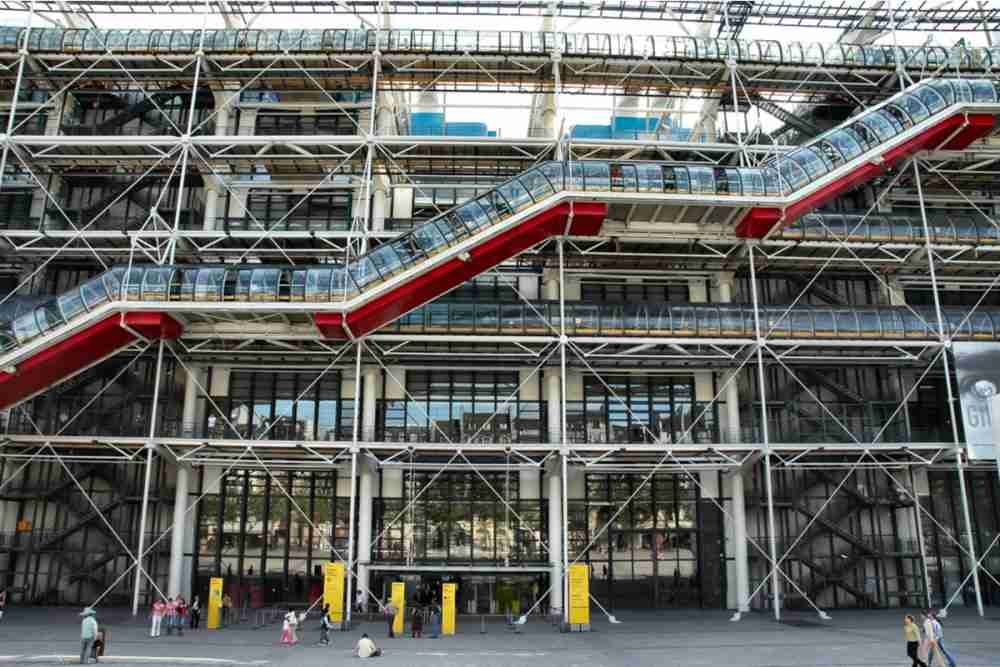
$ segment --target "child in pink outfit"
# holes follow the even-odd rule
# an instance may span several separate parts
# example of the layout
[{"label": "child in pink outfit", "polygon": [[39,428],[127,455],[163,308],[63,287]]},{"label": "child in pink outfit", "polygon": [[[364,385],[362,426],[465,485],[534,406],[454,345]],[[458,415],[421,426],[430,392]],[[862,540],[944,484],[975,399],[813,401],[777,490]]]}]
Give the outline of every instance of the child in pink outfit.
[{"label": "child in pink outfit", "polygon": [[157,599],[152,606],[152,623],[150,635],[152,637],[159,637],[161,633],[161,627],[162,619],[166,610],[166,606],[162,600]]}]

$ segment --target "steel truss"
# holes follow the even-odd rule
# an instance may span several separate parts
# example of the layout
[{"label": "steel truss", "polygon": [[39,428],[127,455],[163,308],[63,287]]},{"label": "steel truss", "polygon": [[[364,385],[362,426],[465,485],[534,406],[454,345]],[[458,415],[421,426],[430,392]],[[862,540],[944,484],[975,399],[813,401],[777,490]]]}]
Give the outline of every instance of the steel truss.
[{"label": "steel truss", "polygon": [[[746,537],[768,564],[768,575],[738,603],[741,610],[770,589],[774,618],[781,619],[783,588],[796,589],[824,620],[830,618],[780,566],[854,473],[865,468],[881,471],[913,499],[919,512],[932,516],[898,475],[913,468],[953,467],[962,487],[965,542],[943,530],[967,558],[981,615],[980,576],[994,577],[981,564],[998,540],[977,555],[965,486],[967,456],[958,431],[950,380],[949,339],[939,300],[941,274],[970,275],[981,296],[965,318],[971,319],[1000,281],[994,247],[932,241],[924,183],[930,181],[995,227],[996,215],[962,189],[962,177],[977,178],[996,156],[993,145],[958,155],[940,152],[914,158],[877,192],[857,227],[893,196],[915,204],[925,234],[923,243],[860,243],[827,228],[830,240],[815,243],[772,236],[757,243],[734,240],[725,234],[638,231],[628,210],[612,240],[557,238],[520,257],[523,265],[556,272],[561,315],[565,314],[567,272],[635,261],[636,270],[668,260],[682,272],[749,271],[756,335],[739,340],[629,339],[567,336],[564,316],[543,335],[489,340],[482,336],[417,337],[378,333],[336,346],[318,339],[308,321],[275,308],[249,322],[233,305],[192,322],[178,343],[156,343],[156,401],[165,357],[179,364],[218,417],[229,423],[192,366],[203,360],[255,358],[262,365],[294,359],[321,365],[316,381],[335,368],[354,370],[355,397],[362,396],[362,367],[380,369],[406,391],[390,364],[409,359],[454,364],[454,344],[466,344],[464,363],[513,359],[532,369],[529,377],[558,369],[558,426],[545,443],[509,445],[443,441],[412,443],[379,442],[361,428],[361,400],[356,400],[351,441],[283,441],[266,438],[207,439],[160,431],[155,414],[146,438],[97,438],[55,434],[8,435],[0,444],[0,458],[18,467],[0,482],[0,491],[35,461],[57,461],[72,478],[67,462],[144,462],[146,472],[137,549],[114,533],[132,563],[109,590],[135,570],[133,612],[137,611],[142,578],[160,592],[142,561],[173,528],[144,543],[153,458],[226,473],[238,467],[264,470],[305,521],[312,522],[274,474],[276,470],[351,468],[350,543],[346,555],[327,547],[349,565],[348,601],[364,564],[355,560],[358,467],[436,471],[431,484],[446,470],[471,472],[558,471],[562,483],[561,546],[539,539],[553,559],[552,588],[563,589],[567,567],[582,559],[633,498],[622,501],[591,543],[574,557],[567,548],[569,470],[642,473],[641,489],[658,472],[678,472],[701,489],[700,471],[721,471],[735,476],[756,465],[765,470],[768,537],[763,544]],[[372,191],[381,177],[426,193],[424,178],[442,167],[460,175],[474,175],[488,162],[499,163],[489,177],[515,172],[544,159],[679,157],[719,164],[755,164],[761,156],[785,149],[749,141],[764,136],[760,119],[734,131],[738,143],[696,145],[670,141],[568,141],[557,126],[549,136],[512,140],[406,137],[380,131],[378,120],[399,88],[424,92],[449,89],[449,78],[497,83],[496,71],[470,55],[418,66],[378,53],[331,63],[320,79],[291,55],[232,63],[197,53],[161,67],[135,68],[112,52],[94,60],[34,55],[25,50],[4,60],[8,75],[16,72],[0,164],[0,175],[13,168],[50,201],[70,230],[3,230],[0,236],[15,251],[44,258],[30,273],[35,277],[58,256],[92,257],[102,265],[109,254],[166,265],[178,258],[281,259],[290,263],[325,255],[349,257],[393,233],[373,228]],[[50,80],[56,97],[81,79],[117,79],[152,102],[163,72],[207,83],[229,101],[274,74],[292,75],[333,109],[346,110],[332,93],[348,85],[371,90],[366,119],[353,120],[358,136],[212,136],[197,132],[224,109],[196,123],[193,112],[175,136],[113,137],[36,136],[16,133],[19,92],[28,81]],[[654,444],[622,443],[583,445],[569,441],[567,377],[571,369],[596,377],[629,414],[632,410],[605,380],[609,372],[655,362],[664,367],[726,369],[726,378],[677,442],[662,443],[646,428]],[[934,295],[936,338],[907,345],[862,340],[836,345],[813,340],[787,342],[771,335],[821,276],[847,266],[891,292],[889,274],[927,283]],[[181,229],[180,210],[188,174],[196,174],[231,195],[237,195],[231,177],[261,166],[302,176],[308,197],[341,176],[344,187],[365,190],[364,205],[342,232],[288,232],[245,211],[253,228],[239,233]],[[672,1],[626,4],[391,2],[237,2],[225,3],[234,15],[301,12],[539,15],[715,21],[706,3]],[[155,174],[179,184],[174,217],[161,217],[162,195],[139,230],[89,230],[126,190],[81,228],[66,213],[43,176],[82,166],[123,166],[137,176],[130,189]],[[906,364],[920,374],[901,393],[897,408],[869,441],[858,438],[799,375],[802,367],[816,363]],[[727,60],[723,66],[687,66],[688,76],[670,97],[697,88],[742,110],[762,86],[791,101],[837,94],[862,104],[886,93],[894,77],[873,71],[852,82],[819,67],[790,82],[768,77],[758,68]],[[758,1],[746,17],[747,24],[786,24],[852,28],[865,19],[876,29],[953,30],[1000,28],[999,9],[926,9],[901,3],[893,13],[877,3],[862,7]],[[845,433],[840,443],[782,442],[769,432],[767,370],[778,369]],[[780,554],[771,477],[775,470],[825,469],[844,475],[822,507]],[[926,375],[940,371],[947,380],[953,437],[949,442],[892,444],[882,437]],[[571,61],[554,52],[549,60],[506,63],[532,83],[508,89],[561,95],[602,90],[599,84],[573,82],[622,74]],[[29,12],[28,31],[42,13],[196,13],[221,11],[216,2],[4,1],[0,8]],[[746,388],[758,394],[761,427],[759,439],[731,433],[719,443],[694,443],[686,439],[711,410]],[[813,273],[777,322],[763,319],[757,278],[788,267]],[[644,73],[626,74],[615,87],[644,86],[662,71],[652,66]],[[489,488],[506,508],[505,527],[519,521],[506,489]],[[506,270],[496,273],[530,309],[536,307]],[[405,518],[421,495],[411,493],[410,501],[386,529]],[[705,493],[726,517],[734,513]],[[196,506],[207,491],[184,509],[181,519]]]}]

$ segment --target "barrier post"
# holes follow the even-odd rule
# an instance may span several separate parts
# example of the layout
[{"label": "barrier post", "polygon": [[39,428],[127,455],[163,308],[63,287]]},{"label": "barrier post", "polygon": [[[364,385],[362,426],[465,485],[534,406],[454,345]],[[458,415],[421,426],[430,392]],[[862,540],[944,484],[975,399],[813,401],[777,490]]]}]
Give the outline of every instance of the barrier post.
[{"label": "barrier post", "polygon": [[590,565],[583,563],[576,563],[569,566],[569,623],[571,632],[582,632],[590,630],[590,615],[589,582]]},{"label": "barrier post", "polygon": [[444,583],[442,586],[442,620],[441,635],[454,635],[456,628],[456,598],[457,584],[453,583]]},{"label": "barrier post", "polygon": [[393,622],[393,633],[398,636],[403,635],[405,628],[405,582],[393,582],[391,589],[391,600],[396,609],[396,613]]},{"label": "barrier post", "polygon": [[343,561],[332,561],[325,564],[324,575],[324,603],[329,605],[329,619],[335,628],[345,630],[344,608],[345,567]]},{"label": "barrier post", "polygon": [[206,627],[211,630],[218,629],[221,624],[221,614],[223,591],[223,578],[219,577],[212,577],[210,581],[207,622]]}]

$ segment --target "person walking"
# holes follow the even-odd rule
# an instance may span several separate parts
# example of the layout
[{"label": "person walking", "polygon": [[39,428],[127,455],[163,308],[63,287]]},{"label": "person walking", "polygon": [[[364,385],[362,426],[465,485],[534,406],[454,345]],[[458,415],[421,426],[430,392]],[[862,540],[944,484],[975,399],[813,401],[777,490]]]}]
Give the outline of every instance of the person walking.
[{"label": "person walking", "polygon": [[943,629],[940,622],[932,611],[928,610],[927,614],[931,622],[933,644],[943,657],[948,663],[949,667],[956,667],[956,662],[945,647],[943,639]]},{"label": "person walking", "polygon": [[190,624],[189,626],[191,630],[199,629],[201,608],[200,610],[200,597],[196,595],[189,609]]},{"label": "person walking", "polygon": [[412,613],[411,626],[411,638],[422,638],[424,621],[424,611],[423,607],[415,606]]},{"label": "person walking", "polygon": [[387,599],[383,608],[388,626],[388,638],[394,638],[394,623],[395,617],[398,611],[397,607],[393,603],[391,599]]},{"label": "person walking", "polygon": [[330,611],[329,604],[324,604],[321,621],[320,632],[320,638],[318,643],[326,646],[330,646],[329,632],[333,626],[332,622],[330,619]]},{"label": "person walking", "polygon": [[429,637],[435,639],[439,637],[441,630],[441,617],[437,605],[431,605],[429,612],[429,617],[428,621],[429,627]]},{"label": "person walking", "polygon": [[367,595],[365,591],[359,588],[356,594],[355,607],[356,611],[360,614],[365,613],[367,604]]},{"label": "person walking", "polygon": [[297,643],[296,628],[298,624],[298,618],[293,610],[289,610],[285,615],[283,620],[282,631],[280,642],[290,646]]},{"label": "person walking", "polygon": [[7,592],[6,588],[0,588],[0,621],[2,621],[4,616],[7,603]]},{"label": "person walking", "polygon": [[228,593],[223,595],[221,606],[222,606],[222,622],[223,626],[229,625],[231,621],[232,600]]},{"label": "person walking", "polygon": [[912,615],[906,615],[904,619],[904,637],[906,644],[907,655],[912,661],[911,667],[928,667],[927,663],[920,659],[918,654],[921,640],[921,634],[920,629]]},{"label": "person walking", "polygon": [[177,601],[172,597],[167,600],[165,608],[166,627],[167,627],[166,633],[168,637],[171,635],[176,622],[177,610]]},{"label": "person walking", "polygon": [[81,625],[81,645],[80,664],[87,664],[95,641],[96,640],[99,628],[96,618],[96,612],[92,607],[87,607],[79,614],[82,618]]},{"label": "person walking", "polygon": [[159,598],[152,604],[151,619],[151,624],[150,637],[156,638],[161,636],[161,630],[162,620],[165,613],[166,607],[165,603]]}]

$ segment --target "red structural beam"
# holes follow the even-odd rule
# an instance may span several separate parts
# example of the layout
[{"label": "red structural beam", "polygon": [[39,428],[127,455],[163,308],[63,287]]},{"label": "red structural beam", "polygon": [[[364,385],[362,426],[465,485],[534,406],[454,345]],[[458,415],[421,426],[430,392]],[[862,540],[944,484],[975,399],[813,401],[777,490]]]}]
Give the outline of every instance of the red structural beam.
[{"label": "red structural beam", "polygon": [[325,337],[339,339],[364,335],[400,317],[411,310],[432,300],[470,279],[550,237],[565,234],[588,236],[597,235],[607,214],[607,204],[599,202],[578,202],[573,204],[563,203],[546,210],[469,250],[467,258],[453,258],[345,315],[338,313],[317,313],[315,317],[316,325]]},{"label": "red structural beam", "polygon": [[47,347],[17,365],[14,373],[0,370],[0,409],[5,409],[36,394],[40,391],[89,367],[120,350],[141,337],[151,340],[164,339],[176,339],[182,332],[182,326],[173,318],[161,312],[135,312],[112,315]]},{"label": "red structural beam", "polygon": [[848,191],[883,174],[909,156],[922,150],[935,149],[961,150],[992,132],[994,125],[994,116],[987,114],[973,114],[968,116],[956,115],[945,119],[904,143],[886,151],[878,162],[869,161],[851,172],[782,209],[773,207],[754,207],[737,223],[736,230],[737,236],[748,238],[762,238],[778,223],[785,226]]}]

